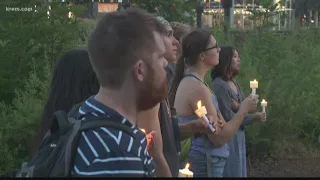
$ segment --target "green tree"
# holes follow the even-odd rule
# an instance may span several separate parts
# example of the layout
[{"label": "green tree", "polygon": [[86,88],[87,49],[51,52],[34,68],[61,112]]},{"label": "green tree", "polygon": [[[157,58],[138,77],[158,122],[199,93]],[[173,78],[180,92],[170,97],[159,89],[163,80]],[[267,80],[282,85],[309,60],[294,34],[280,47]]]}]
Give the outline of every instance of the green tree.
[{"label": "green tree", "polygon": [[[9,7],[27,8],[31,11],[0,11],[1,20],[0,23],[0,64],[0,100],[10,103],[14,95],[14,90],[17,89],[23,88],[26,78],[30,71],[35,66],[40,67],[44,65],[45,61],[49,61],[52,65],[65,49],[73,48],[75,44],[79,44],[79,37],[83,32],[83,28],[80,27],[77,19],[68,19],[68,12],[72,11],[76,16],[82,11],[83,7],[70,7],[63,3],[53,2],[48,4],[45,0],[2,0],[0,3],[0,8],[5,9]],[[47,13],[49,5],[51,6],[50,17],[48,18]],[[37,74],[41,75],[44,72],[38,71]]]},{"label": "green tree", "polygon": [[256,23],[255,26],[256,28],[261,31],[262,30],[271,28],[276,26],[277,25],[273,22],[274,18],[280,15],[280,19],[282,19],[286,18],[286,14],[281,12],[278,12],[277,9],[278,6],[285,3],[285,0],[282,0],[275,4],[274,5],[273,0],[260,0],[259,3],[265,10],[266,11],[263,11],[255,9],[247,10],[253,14],[254,15],[250,18]]},{"label": "green tree", "polygon": [[133,0],[132,2],[133,6],[139,7],[146,10],[151,13],[156,13],[161,16],[165,18],[170,22],[175,21],[182,22],[190,24],[194,23],[195,12],[194,10],[196,6],[196,1],[194,0]]}]

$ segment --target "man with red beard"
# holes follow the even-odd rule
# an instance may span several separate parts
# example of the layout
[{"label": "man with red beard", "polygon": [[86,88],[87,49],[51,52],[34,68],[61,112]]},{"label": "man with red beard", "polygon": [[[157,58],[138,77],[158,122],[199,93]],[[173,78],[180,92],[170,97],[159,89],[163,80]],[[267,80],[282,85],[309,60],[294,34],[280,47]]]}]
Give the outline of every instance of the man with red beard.
[{"label": "man with red beard", "polygon": [[147,152],[147,142],[145,134],[136,126],[138,113],[152,108],[167,96],[166,77],[165,67],[167,66],[167,62],[164,57],[165,47],[163,40],[163,35],[166,31],[163,25],[159,23],[155,17],[145,11],[137,9],[129,9],[125,11],[107,13],[97,24],[88,41],[88,49],[91,63],[99,81],[100,87],[98,94],[87,99],[81,106],[78,112],[74,115],[75,119],[83,121],[89,121],[95,117],[100,117],[112,122],[121,124],[131,129],[136,138],[125,132],[114,128],[106,127],[97,128],[83,131],[78,146],[73,168],[72,175],[77,176],[128,177],[155,177],[155,167],[154,162]]},{"label": "man with red beard", "polygon": [[[174,108],[170,108],[167,98],[153,108],[145,111],[140,112],[138,115],[138,125],[147,131],[147,133],[154,131],[156,132],[155,142],[152,154],[156,164],[156,173],[157,177],[177,177],[179,169],[179,155],[181,148],[180,141],[192,136],[198,133],[202,133],[209,130],[208,126],[201,119],[193,121],[187,124],[179,125],[177,120],[173,117],[175,114]],[[174,38],[172,28],[169,22],[162,17],[157,17],[158,20],[164,25],[166,29],[166,33],[163,37],[166,50],[164,56],[169,63],[173,63],[177,60],[179,41]],[[167,75],[167,82],[171,81],[172,76],[167,72],[171,71],[166,67]],[[167,83],[167,87],[169,90],[170,83]],[[216,127],[217,124],[215,124],[215,128],[219,129],[219,127]],[[162,82],[158,84],[166,84]]]}]

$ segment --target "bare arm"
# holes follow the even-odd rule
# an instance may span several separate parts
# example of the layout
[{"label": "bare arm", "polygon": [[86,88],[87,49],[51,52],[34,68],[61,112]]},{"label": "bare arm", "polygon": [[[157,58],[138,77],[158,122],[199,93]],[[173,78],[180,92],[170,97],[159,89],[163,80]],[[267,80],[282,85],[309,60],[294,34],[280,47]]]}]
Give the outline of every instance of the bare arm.
[{"label": "bare arm", "polygon": [[[230,140],[231,140],[234,135],[240,126],[244,118],[247,114],[247,112],[246,112],[240,108],[240,110],[234,115],[232,119],[223,126],[221,130],[218,134],[215,134],[211,133],[207,134],[210,140],[216,147],[220,147]],[[210,115],[214,118],[218,118],[217,112],[213,104],[212,99],[212,95],[208,88],[204,86],[200,86],[189,96],[191,99],[190,104],[195,111],[197,108],[197,101],[201,100],[203,102],[202,104],[206,107],[208,114],[206,115]],[[223,117],[221,116],[222,120],[224,121]]]},{"label": "bare arm", "polygon": [[138,121],[137,123],[139,128],[145,129],[147,133],[154,131],[156,132],[155,148],[155,152],[152,153],[154,159],[156,163],[156,176],[159,177],[172,177],[171,171],[163,154],[163,144],[161,131],[160,127],[159,116],[160,103],[153,108],[146,111],[140,112],[138,115]]}]

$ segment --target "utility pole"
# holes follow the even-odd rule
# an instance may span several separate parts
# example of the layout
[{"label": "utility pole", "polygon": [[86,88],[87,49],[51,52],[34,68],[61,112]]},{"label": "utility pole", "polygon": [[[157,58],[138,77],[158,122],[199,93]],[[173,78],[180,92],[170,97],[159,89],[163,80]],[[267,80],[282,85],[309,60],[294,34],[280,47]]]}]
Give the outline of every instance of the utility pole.
[{"label": "utility pole", "polygon": [[130,8],[130,0],[123,0],[122,3],[122,7],[125,9]]},{"label": "utility pole", "polygon": [[202,25],[201,19],[202,17],[203,10],[203,6],[201,2],[201,0],[197,0],[196,8],[197,18],[197,26],[199,29]]},{"label": "utility pole", "polygon": [[129,8],[131,5],[130,4],[130,0],[118,0],[118,7],[117,11],[121,11],[121,10]]},{"label": "utility pole", "polygon": [[118,7],[117,11],[121,11],[122,7],[122,0],[118,0]]},{"label": "utility pole", "polygon": [[231,27],[231,23],[233,23],[232,18],[233,20],[232,14],[233,16],[233,11],[231,16],[231,10],[233,10],[233,0],[221,0],[222,6],[224,9],[224,30],[226,34],[229,28],[227,27]]}]

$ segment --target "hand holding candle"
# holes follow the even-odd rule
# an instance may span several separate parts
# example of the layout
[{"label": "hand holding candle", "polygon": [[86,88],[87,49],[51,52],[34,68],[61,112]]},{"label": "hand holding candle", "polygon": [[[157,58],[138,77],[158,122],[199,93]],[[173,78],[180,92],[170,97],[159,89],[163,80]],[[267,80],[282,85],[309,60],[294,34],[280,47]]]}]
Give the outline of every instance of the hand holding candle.
[{"label": "hand holding candle", "polygon": [[215,132],[215,129],[214,128],[206,116],[207,112],[206,108],[204,107],[206,106],[201,106],[201,101],[198,101],[197,105],[198,109],[194,111],[196,112],[195,113],[198,117],[203,118],[209,127],[211,131],[211,132]]},{"label": "hand holding candle", "polygon": [[188,163],[187,163],[184,169],[180,169],[179,172],[178,178],[179,177],[193,177],[193,172],[189,170],[189,168],[190,164]]},{"label": "hand holding candle", "polygon": [[252,96],[256,95],[256,90],[258,87],[258,82],[255,78],[253,81],[250,81],[250,87],[252,90]]},{"label": "hand holding candle", "polygon": [[151,131],[153,132],[146,134],[145,128],[143,129],[139,129],[145,134],[147,135],[146,136],[147,144],[147,150],[149,154],[149,155],[153,157],[153,154],[152,154],[155,143],[155,139],[156,133],[155,131]]}]

